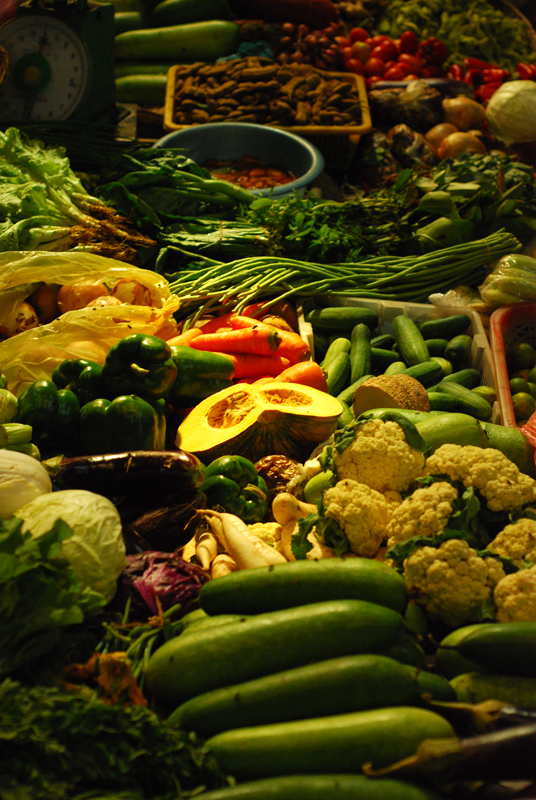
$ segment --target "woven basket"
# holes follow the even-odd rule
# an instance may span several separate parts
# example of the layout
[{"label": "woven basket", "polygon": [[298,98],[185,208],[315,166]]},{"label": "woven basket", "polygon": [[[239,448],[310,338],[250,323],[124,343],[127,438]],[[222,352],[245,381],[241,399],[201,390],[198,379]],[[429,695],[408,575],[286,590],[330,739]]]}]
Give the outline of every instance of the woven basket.
[{"label": "woven basket", "polygon": [[[527,37],[534,52],[536,52],[536,32],[529,20],[515,5],[507,0],[498,0],[500,1],[496,4],[512,16],[515,16],[524,22],[527,28]],[[534,3],[534,0],[530,1]]]},{"label": "woven basket", "polygon": [[4,81],[7,75],[8,69],[8,55],[6,50],[0,45],[0,85]]}]

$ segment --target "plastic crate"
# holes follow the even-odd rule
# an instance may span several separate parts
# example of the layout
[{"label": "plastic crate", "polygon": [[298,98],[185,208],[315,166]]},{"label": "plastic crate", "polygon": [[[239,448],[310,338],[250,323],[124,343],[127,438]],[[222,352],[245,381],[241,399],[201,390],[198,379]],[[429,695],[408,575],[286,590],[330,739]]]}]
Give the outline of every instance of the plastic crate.
[{"label": "plastic crate", "polygon": [[528,302],[506,306],[493,312],[490,319],[490,336],[496,376],[498,397],[502,422],[507,427],[519,427],[515,417],[509,383],[508,370],[506,360],[506,352],[515,344],[525,342],[536,348],[536,302]]},{"label": "plastic crate", "polygon": [[[467,314],[471,321],[468,333],[472,338],[469,366],[479,371],[481,376],[481,384],[489,386],[498,392],[491,350],[483,324],[478,313],[471,309],[463,307],[440,307],[427,304],[387,301],[379,301],[363,298],[349,298],[334,294],[319,296],[316,303],[312,300],[306,299],[299,310],[300,333],[309,344],[314,358],[314,344],[312,326],[305,321],[305,315],[315,307],[338,306],[358,306],[372,309],[379,317],[378,331],[391,334],[393,330],[392,324],[393,319],[401,314],[408,316],[418,324],[427,320],[449,316],[460,313]],[[491,422],[500,424],[501,418],[499,402],[494,402]]]}]

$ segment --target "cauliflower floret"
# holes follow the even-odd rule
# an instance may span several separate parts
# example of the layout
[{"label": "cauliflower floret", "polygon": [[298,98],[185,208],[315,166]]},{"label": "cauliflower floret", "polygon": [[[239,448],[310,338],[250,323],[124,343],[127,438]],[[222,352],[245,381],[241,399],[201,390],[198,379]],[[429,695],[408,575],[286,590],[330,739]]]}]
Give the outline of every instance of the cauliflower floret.
[{"label": "cauliflower floret", "polygon": [[524,518],[506,526],[495,538],[490,544],[489,548],[502,556],[511,558],[518,567],[522,567],[524,560],[536,563],[536,521]]},{"label": "cauliflower floret", "polygon": [[412,447],[407,443],[403,429],[397,422],[375,419],[364,423],[357,428],[354,440],[340,455],[334,447],[333,456],[337,474],[340,479],[350,479],[366,485],[378,492],[395,491],[399,492],[407,489],[423,468],[425,459],[422,453]]},{"label": "cauliflower floret", "polygon": [[261,522],[248,525],[249,530],[267,544],[276,548],[281,538],[281,534],[282,526],[276,522]]},{"label": "cauliflower floret", "polygon": [[400,506],[403,501],[403,499],[400,493],[396,491],[387,491],[382,493],[388,505],[389,509],[389,518],[390,520],[396,509]]},{"label": "cauliflower floret", "polygon": [[404,562],[404,575],[410,594],[432,619],[438,619],[453,628],[480,621],[482,605],[491,598],[494,587],[505,575],[502,565],[496,558],[481,558],[474,549],[470,548],[466,541],[459,539],[449,539],[441,544],[439,548],[431,547],[422,547],[413,552]]},{"label": "cauliflower floret", "polygon": [[453,510],[453,503],[458,497],[458,491],[448,482],[437,482],[427,487],[418,489],[395,509],[387,527],[388,547],[392,546],[418,535],[433,537],[443,531]]},{"label": "cauliflower floret", "polygon": [[495,588],[494,599],[497,609],[497,622],[536,622],[536,566],[527,569],[523,569],[518,572],[508,575],[501,579]]},{"label": "cauliflower floret", "polygon": [[427,459],[424,474],[429,475],[447,474],[452,480],[461,480],[466,487],[472,486],[480,491],[481,495],[486,499],[488,508],[492,511],[509,511],[519,508],[536,499],[536,481],[525,474],[499,450],[492,448],[481,448],[474,446],[463,446],[452,444],[444,444]]},{"label": "cauliflower floret", "polygon": [[345,479],[337,482],[335,486],[326,490],[323,495],[324,517],[334,519],[347,536],[350,544],[351,551],[361,557],[374,557],[379,550],[384,537],[389,515],[389,507],[383,495],[368,486],[351,479]]}]

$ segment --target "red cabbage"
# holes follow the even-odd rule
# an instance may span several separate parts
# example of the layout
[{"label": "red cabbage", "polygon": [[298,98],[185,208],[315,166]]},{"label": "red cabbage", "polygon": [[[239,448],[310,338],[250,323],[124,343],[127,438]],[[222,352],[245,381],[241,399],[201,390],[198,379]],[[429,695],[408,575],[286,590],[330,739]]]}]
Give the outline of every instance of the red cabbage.
[{"label": "red cabbage", "polygon": [[202,585],[208,580],[207,574],[199,567],[182,559],[178,554],[156,551],[144,551],[144,552],[127,556],[127,566],[119,577],[117,591],[113,605],[123,610],[129,597],[131,602],[128,621],[147,621],[150,617],[158,614],[157,596],[164,612],[180,602],[181,608],[173,618],[178,619],[190,611],[196,602]]}]

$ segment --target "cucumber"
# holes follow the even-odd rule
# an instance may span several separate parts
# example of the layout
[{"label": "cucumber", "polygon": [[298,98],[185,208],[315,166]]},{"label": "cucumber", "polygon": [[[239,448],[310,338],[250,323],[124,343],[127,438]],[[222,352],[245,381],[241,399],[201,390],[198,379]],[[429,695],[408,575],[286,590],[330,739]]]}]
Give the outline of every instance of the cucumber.
[{"label": "cucumber", "polygon": [[429,360],[407,368],[402,374],[407,374],[419,381],[425,388],[429,388],[437,382],[441,380],[443,376],[442,366],[435,361]]},{"label": "cucumber", "polygon": [[433,339],[425,339],[425,343],[428,349],[430,356],[444,357],[445,350],[448,343],[448,339],[438,338]]},{"label": "cucumber", "polygon": [[453,631],[443,638],[436,652],[436,665],[439,672],[449,680],[459,675],[479,670],[479,666],[475,662],[463,657],[455,648],[461,640],[476,630],[480,629],[483,623],[475,623],[475,624],[464,626]]},{"label": "cucumber", "polygon": [[465,314],[458,314],[438,318],[425,321],[419,325],[419,330],[425,339],[429,339],[440,338],[449,340],[458,335],[464,334],[471,325],[471,318]]},{"label": "cucumber", "polygon": [[440,365],[442,369],[443,375],[445,377],[451,374],[453,370],[451,362],[445,358],[440,357],[436,356],[431,356],[430,360],[434,361]]},{"label": "cucumber", "polygon": [[451,725],[441,716],[425,709],[406,706],[369,710],[312,719],[271,724],[226,731],[208,739],[205,744],[225,773],[233,775],[238,781],[288,774],[312,774],[326,772],[354,773],[361,771],[363,764],[370,763],[375,770],[384,767],[413,754],[424,739],[451,737],[455,735]]},{"label": "cucumber", "polygon": [[339,714],[368,709],[400,705],[419,705],[421,692],[415,670],[383,655],[364,654],[331,659],[266,676],[236,685],[224,687],[195,697],[182,704],[168,717],[168,722],[206,737],[231,729]]},{"label": "cucumber", "polygon": [[460,412],[475,417],[476,419],[486,421],[490,419],[492,415],[492,406],[482,397],[475,394],[469,389],[462,385],[455,382],[445,379],[438,385],[438,390],[451,395],[458,401],[458,407]]},{"label": "cucumber", "polygon": [[209,618],[209,616],[202,608],[197,608],[184,616],[181,621],[184,630],[191,625],[199,621],[204,620]]},{"label": "cucumber", "polygon": [[375,377],[371,374],[367,374],[362,377],[341,391],[337,397],[342,403],[351,404],[355,391],[358,387],[360,385],[370,378]]},{"label": "cucumber", "polygon": [[497,399],[497,393],[495,389],[489,386],[485,385],[479,385],[472,388],[472,391],[481,396],[485,399],[492,405]]},{"label": "cucumber", "polygon": [[115,11],[114,16],[114,35],[117,35],[126,31],[134,30],[138,30],[144,27],[144,22],[142,14],[138,11]]},{"label": "cucumber", "polygon": [[390,349],[396,341],[392,335],[388,334],[381,334],[372,338],[370,341],[371,346],[382,349]]},{"label": "cucumber", "polygon": [[395,361],[388,365],[384,372],[385,375],[394,375],[399,374],[406,371],[407,367],[403,361]]},{"label": "cucumber", "polygon": [[220,625],[228,624],[232,622],[242,622],[249,618],[243,615],[229,614],[220,614],[222,615],[214,616],[206,615],[205,619],[200,619],[187,626],[181,635],[184,636],[195,634],[202,632],[208,628]]},{"label": "cucumber", "polygon": [[370,329],[365,323],[358,323],[353,329],[351,334],[350,365],[350,382],[353,383],[365,375],[371,373],[371,358]]},{"label": "cucumber", "polygon": [[357,324],[364,323],[373,331],[377,326],[379,319],[378,314],[370,309],[364,307],[354,306],[343,306],[339,307],[329,307],[318,309],[314,309],[306,314],[305,320],[311,324],[315,333],[317,331],[330,333],[340,331],[346,331],[350,333]]},{"label": "cucumber", "polygon": [[365,558],[335,558],[316,560],[300,560],[270,567],[238,571],[204,584],[199,595],[200,606],[209,614],[257,614],[322,601],[347,599],[362,600],[383,605],[400,613],[404,613],[407,603],[407,588],[404,580],[395,569],[377,560]]},{"label": "cucumber", "polygon": [[469,634],[458,643],[456,648],[461,655],[475,662],[488,671],[495,673],[524,677],[536,677],[536,622],[516,622],[487,624]]},{"label": "cucumber", "polygon": [[161,63],[132,61],[116,63],[114,70],[115,77],[119,78],[131,75],[155,74],[160,75],[167,75],[169,69],[173,66],[173,62]]},{"label": "cucumber", "polygon": [[354,420],[354,416],[352,408],[344,401],[340,400],[343,410],[337,419],[337,428],[343,428],[347,425]]},{"label": "cucumber", "polygon": [[385,778],[372,780],[362,775],[339,774],[316,775],[288,775],[242,783],[233,786],[202,793],[203,800],[441,800],[433,791],[409,783]]},{"label": "cucumber", "polygon": [[325,369],[333,359],[341,353],[349,353],[351,348],[351,343],[349,338],[338,336],[329,344],[324,358],[320,365]]},{"label": "cucumber", "polygon": [[479,703],[492,699],[520,708],[529,709],[536,709],[536,677],[516,677],[509,675],[499,675],[475,671],[458,675],[451,680],[451,685],[458,701],[473,704]]},{"label": "cucumber", "polygon": [[164,106],[167,83],[167,76],[158,74],[153,75],[149,74],[141,75],[130,75],[115,79],[116,101],[123,103],[135,103],[139,105],[154,106]]},{"label": "cucumber", "polygon": [[340,352],[330,360],[328,364],[324,364],[323,368],[325,372],[327,388],[327,392],[331,395],[336,396],[342,391],[347,384],[350,376],[351,365],[349,352]]},{"label": "cucumber", "polygon": [[179,637],[167,641],[153,653],[147,665],[146,678],[149,689],[157,702],[164,706],[174,708],[183,702],[201,693],[328,658],[361,653],[380,652],[398,641],[403,631],[403,617],[396,611],[370,602],[358,600],[332,600],[261,614],[248,620],[207,629],[202,635]]},{"label": "cucumber", "polygon": [[472,415],[454,412],[446,412],[441,414],[416,422],[417,429],[422,437],[433,452],[444,444],[471,445],[484,448],[488,446],[487,436],[479,421]]},{"label": "cucumber", "polygon": [[183,59],[208,61],[212,61],[236,52],[239,42],[239,27],[235,22],[224,20],[210,20],[206,21],[156,28],[149,28],[136,31],[128,31],[115,37],[115,57],[119,60],[134,60],[160,61],[173,60],[177,63],[181,63]]},{"label": "cucumber", "polygon": [[376,372],[384,373],[385,369],[392,363],[400,361],[400,355],[394,351],[381,348],[371,347],[371,361],[373,370]]},{"label": "cucumber", "polygon": [[410,317],[400,314],[394,318],[392,323],[393,331],[402,359],[408,367],[414,366],[430,360],[430,355],[422,334],[416,324]]},{"label": "cucumber", "polygon": [[456,399],[447,393],[442,392],[428,391],[428,397],[430,404],[430,410],[439,410],[447,412],[455,412],[458,407],[458,403]]},{"label": "cucumber", "polygon": [[470,357],[472,345],[472,338],[465,334],[463,334],[450,339],[445,350],[444,357],[452,362],[454,369],[457,370],[465,367]]},{"label": "cucumber", "polygon": [[480,384],[480,374],[478,370],[471,368],[464,368],[464,369],[453,372],[442,379],[445,380],[457,383],[469,389],[473,389]]},{"label": "cucumber", "polygon": [[328,341],[327,337],[319,333],[315,333],[313,336],[313,345],[314,351],[315,359],[319,364],[324,359],[330,344]]},{"label": "cucumber", "polygon": [[178,25],[206,20],[227,20],[231,18],[231,12],[226,0],[164,0],[154,7],[151,14],[151,24],[155,27]]}]

